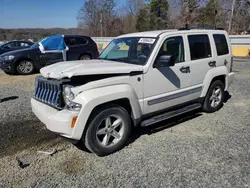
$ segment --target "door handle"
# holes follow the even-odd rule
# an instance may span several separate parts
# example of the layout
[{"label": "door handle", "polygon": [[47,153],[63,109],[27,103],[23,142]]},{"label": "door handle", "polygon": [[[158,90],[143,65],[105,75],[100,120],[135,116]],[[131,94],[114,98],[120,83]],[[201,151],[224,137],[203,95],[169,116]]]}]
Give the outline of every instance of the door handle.
[{"label": "door handle", "polygon": [[180,68],[180,71],[183,73],[190,73],[190,67],[188,66],[184,66]]},{"label": "door handle", "polygon": [[216,65],[216,61],[211,61],[207,64],[211,67],[215,67]]}]

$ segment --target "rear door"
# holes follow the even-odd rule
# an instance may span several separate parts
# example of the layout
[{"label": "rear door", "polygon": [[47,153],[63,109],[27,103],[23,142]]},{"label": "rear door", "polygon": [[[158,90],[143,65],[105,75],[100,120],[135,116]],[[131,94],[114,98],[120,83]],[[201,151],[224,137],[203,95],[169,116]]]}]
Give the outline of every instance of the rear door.
[{"label": "rear door", "polygon": [[67,53],[67,59],[68,61],[75,60],[79,60],[83,54],[88,54],[88,42],[84,37],[78,36],[66,36],[65,38],[65,42],[69,49],[66,53]]},{"label": "rear door", "polygon": [[216,67],[216,63],[214,54],[214,50],[211,44],[212,39],[212,35],[208,33],[200,33],[195,34],[188,34],[186,35],[186,39],[188,43],[189,52],[188,56],[188,60],[190,68],[190,86],[194,86],[195,88],[199,88],[199,92],[197,92],[195,96],[192,97],[196,98],[199,98],[202,90],[204,80],[206,75],[209,70],[214,68]]}]

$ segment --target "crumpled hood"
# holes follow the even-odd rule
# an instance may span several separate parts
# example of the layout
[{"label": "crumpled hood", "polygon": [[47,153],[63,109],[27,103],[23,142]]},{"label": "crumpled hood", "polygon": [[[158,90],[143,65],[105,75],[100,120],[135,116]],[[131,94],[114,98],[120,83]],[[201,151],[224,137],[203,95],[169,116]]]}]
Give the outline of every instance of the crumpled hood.
[{"label": "crumpled hood", "polygon": [[129,73],[133,71],[143,71],[143,67],[140,65],[135,65],[131,64],[112,61],[100,60],[80,60],[78,61],[71,61],[61,62],[42,68],[40,71],[43,77],[48,78],[60,79],[63,78],[70,78],[74,76],[92,75],[103,74],[114,74]]}]

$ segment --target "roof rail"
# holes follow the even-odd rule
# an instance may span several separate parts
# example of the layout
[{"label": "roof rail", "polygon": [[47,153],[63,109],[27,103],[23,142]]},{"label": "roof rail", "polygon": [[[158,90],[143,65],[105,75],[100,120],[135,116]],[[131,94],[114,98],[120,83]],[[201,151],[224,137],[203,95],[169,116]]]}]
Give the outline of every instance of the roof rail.
[{"label": "roof rail", "polygon": [[177,29],[180,30],[178,31],[185,30],[199,29],[204,30],[225,30],[223,28],[209,27],[189,27],[187,26],[185,27]]}]

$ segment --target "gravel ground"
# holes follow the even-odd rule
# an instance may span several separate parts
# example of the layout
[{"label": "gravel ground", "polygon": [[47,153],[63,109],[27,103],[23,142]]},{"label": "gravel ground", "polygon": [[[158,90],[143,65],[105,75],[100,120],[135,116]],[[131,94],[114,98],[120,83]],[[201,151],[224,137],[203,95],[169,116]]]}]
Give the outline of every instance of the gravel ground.
[{"label": "gravel ground", "polygon": [[[250,187],[250,118],[249,114],[250,104],[250,63],[237,62],[234,66],[236,73],[235,83],[230,88],[231,97],[221,110],[213,114],[197,113],[191,113],[157,125],[146,128],[140,128],[135,131],[128,146],[113,155],[101,158],[89,153],[84,152],[45,129],[43,124],[32,114],[30,106],[30,99],[32,95],[34,76],[10,76],[0,73],[0,97],[4,100],[0,105],[0,187],[241,187]],[[54,149],[58,151],[52,156],[44,156],[37,153],[38,150],[50,151]],[[31,165],[23,169],[19,167],[16,157]]]}]

